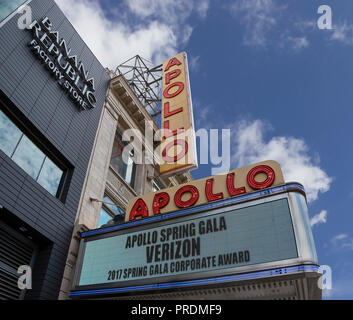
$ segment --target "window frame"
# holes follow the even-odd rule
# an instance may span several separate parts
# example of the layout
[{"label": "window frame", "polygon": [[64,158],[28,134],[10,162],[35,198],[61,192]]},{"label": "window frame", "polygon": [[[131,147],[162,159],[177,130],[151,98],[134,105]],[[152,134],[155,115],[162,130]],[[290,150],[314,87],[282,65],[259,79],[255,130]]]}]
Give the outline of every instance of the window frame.
[{"label": "window frame", "polygon": [[[163,188],[162,184],[157,180],[159,179],[153,178],[152,181],[152,192],[156,192],[162,190]],[[154,188],[155,185],[157,187],[156,190],[153,190]]]},{"label": "window frame", "polygon": [[98,224],[98,228],[105,224],[99,225],[99,223],[101,215],[101,210],[104,210],[107,214],[111,216],[111,219],[113,219],[119,214],[116,214],[110,209],[105,200],[106,196],[109,200],[109,203],[119,208],[119,209],[124,213],[120,215],[125,217],[125,215],[126,213],[120,204],[118,200],[117,202],[107,191],[105,191],[103,197],[103,199],[101,207],[99,214]]},{"label": "window frame", "polygon": [[131,157],[133,157],[133,153],[130,149],[129,156],[129,160],[131,160],[132,164],[132,168],[131,179],[130,184],[126,179],[126,177],[125,177],[115,168],[113,162],[112,164],[113,154],[113,150],[115,141],[117,138],[122,145],[122,149],[121,154],[117,157],[121,157],[122,162],[125,167],[124,166],[125,173],[127,173],[129,168],[129,164],[126,164],[122,158],[123,151],[124,149],[128,144],[128,142],[122,140],[122,134],[121,136],[120,131],[117,127],[114,134],[114,138],[112,150],[110,158],[110,166],[115,173],[117,173],[126,184],[133,189],[135,189],[136,177],[137,165]]},{"label": "window frame", "polygon": [[[49,141],[21,112],[17,111],[17,107],[8,99],[0,89],[0,110],[8,119],[21,133],[21,135],[17,142],[15,147],[10,156],[7,155],[4,151],[0,149],[7,157],[30,177],[44,190],[53,197],[59,200],[63,203],[65,203],[69,185],[73,172],[74,168]],[[35,179],[23,168],[16,162],[12,159],[24,135],[28,140],[44,154],[44,159],[42,162],[41,167]],[[52,161],[55,166],[62,171],[62,173],[55,195],[54,195],[41,184],[38,181],[43,166],[47,158]]]}]

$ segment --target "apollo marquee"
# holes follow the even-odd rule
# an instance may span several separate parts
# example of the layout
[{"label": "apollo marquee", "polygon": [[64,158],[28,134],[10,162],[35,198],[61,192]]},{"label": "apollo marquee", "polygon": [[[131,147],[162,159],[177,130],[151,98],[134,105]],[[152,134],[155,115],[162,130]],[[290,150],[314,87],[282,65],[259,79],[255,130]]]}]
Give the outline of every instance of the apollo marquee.
[{"label": "apollo marquee", "polygon": [[[173,288],[192,290],[212,286],[234,285],[243,280],[259,281],[275,277],[310,277],[315,280],[319,277],[317,259],[309,222],[304,188],[298,183],[285,183],[279,164],[274,161],[266,161],[237,169],[226,174],[202,179],[131,199],[127,207],[127,223],[83,232],[73,288],[71,296],[124,295],[132,292],[141,293],[160,292]],[[309,284],[311,297],[320,295],[320,289]]]},{"label": "apollo marquee", "polygon": [[66,40],[61,38],[58,31],[53,30],[53,23],[46,17],[39,22],[35,20],[29,25],[27,29],[33,32],[34,39],[28,44],[32,51],[45,66],[56,80],[58,83],[80,109],[94,108],[96,102],[96,98],[94,94],[95,90],[95,86],[94,77],[90,78],[83,63],[78,61],[77,55],[71,53],[71,49],[68,48]]}]

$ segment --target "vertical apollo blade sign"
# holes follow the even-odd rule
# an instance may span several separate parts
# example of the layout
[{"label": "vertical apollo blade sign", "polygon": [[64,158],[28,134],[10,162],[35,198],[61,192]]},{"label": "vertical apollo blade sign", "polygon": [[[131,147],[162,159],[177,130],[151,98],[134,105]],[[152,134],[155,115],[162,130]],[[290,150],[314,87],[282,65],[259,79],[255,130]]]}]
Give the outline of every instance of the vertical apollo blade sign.
[{"label": "vertical apollo blade sign", "polygon": [[196,142],[195,137],[192,105],[186,52],[182,52],[173,57],[168,59],[163,62],[163,79],[162,108],[162,128],[161,153],[160,174],[165,176],[197,168]]}]

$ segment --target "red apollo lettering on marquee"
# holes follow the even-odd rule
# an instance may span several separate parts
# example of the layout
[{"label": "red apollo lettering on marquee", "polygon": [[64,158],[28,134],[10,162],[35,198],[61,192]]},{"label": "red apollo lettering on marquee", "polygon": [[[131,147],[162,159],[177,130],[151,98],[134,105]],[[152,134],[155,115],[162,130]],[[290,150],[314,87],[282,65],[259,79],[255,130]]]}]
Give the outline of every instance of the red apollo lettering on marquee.
[{"label": "red apollo lettering on marquee", "polygon": [[[250,170],[247,176],[247,179],[248,185],[254,189],[263,189],[268,187],[272,185],[275,179],[275,174],[274,170],[270,167],[265,165],[261,165],[255,167]],[[255,176],[260,173],[264,173],[268,176],[267,177],[263,182],[258,182],[255,180]]]},{"label": "red apollo lettering on marquee", "polygon": [[[184,83],[182,82],[174,82],[165,88],[163,92],[163,96],[166,98],[172,98],[176,96],[183,91],[184,87]],[[169,91],[169,90],[174,87],[177,86],[178,88],[175,92],[170,94]]]},{"label": "red apollo lettering on marquee", "polygon": [[143,218],[148,217],[148,208],[145,202],[140,197],[136,202],[132,208],[130,212],[129,219],[130,221],[135,220],[136,217],[141,217]]},{"label": "red apollo lettering on marquee", "polygon": [[223,194],[222,192],[215,194],[214,194],[212,190],[213,190],[213,186],[214,178],[211,178],[206,181],[205,189],[205,193],[208,201],[211,201],[223,199]]},{"label": "red apollo lettering on marquee", "polygon": [[[188,143],[184,140],[180,139],[176,139],[168,143],[162,152],[162,156],[165,161],[169,163],[173,163],[180,159],[187,153],[188,149]],[[180,145],[182,148],[182,149],[180,153],[176,155],[171,157],[167,155],[168,150],[174,146],[176,145]]]},{"label": "red apollo lettering on marquee", "polygon": [[181,74],[181,70],[180,69],[176,69],[174,70],[169,72],[165,74],[165,84],[169,84],[170,82],[170,80],[174,79],[180,75]]},{"label": "red apollo lettering on marquee", "polygon": [[[275,177],[275,172],[270,166],[264,165],[259,165],[250,170],[247,175],[247,183],[253,190],[262,189],[270,187],[274,183]],[[177,190],[174,196],[174,202],[177,207],[182,208],[193,206],[199,200],[199,191],[196,186],[190,185],[186,185]],[[135,220],[137,216],[143,218],[148,217],[148,208],[143,199],[138,198],[130,211],[129,220]],[[154,195],[152,207],[154,215],[160,214],[160,209],[168,205],[170,201],[170,195],[166,192],[160,192]],[[205,183],[205,193],[208,202],[223,199],[224,197],[223,192],[217,193],[213,193],[214,178],[208,178]],[[234,183],[235,173],[233,172],[226,175],[226,186],[230,196],[235,196],[241,194],[246,193],[245,187],[235,188]],[[255,176],[263,172],[266,176],[266,179],[261,182],[255,181]],[[187,200],[183,200],[180,198],[186,193],[190,193],[191,197]],[[175,145],[178,140],[175,140],[167,145]],[[177,156],[173,157],[168,157],[175,161]],[[180,140],[183,144],[186,141]]]},{"label": "red apollo lettering on marquee", "polygon": [[153,212],[156,216],[156,214],[160,214],[160,209],[168,205],[170,199],[169,194],[165,192],[163,192],[155,194],[153,201]]},{"label": "red apollo lettering on marquee", "polygon": [[[189,207],[195,204],[197,201],[199,197],[199,192],[197,188],[195,186],[191,185],[187,185],[182,187],[175,193],[174,200],[175,205],[180,208],[184,208]],[[181,198],[184,193],[185,193],[187,192],[191,193],[191,196],[189,200],[185,201],[184,202]]]},{"label": "red apollo lettering on marquee", "polygon": [[232,173],[227,174],[226,183],[228,192],[230,196],[235,196],[244,193],[246,193],[246,191],[245,187],[235,188],[234,185],[234,178],[235,174],[234,172]]},{"label": "red apollo lettering on marquee", "polygon": [[164,71],[168,71],[170,67],[177,65],[181,65],[181,62],[175,57],[173,57],[173,58],[169,60],[167,65]]}]

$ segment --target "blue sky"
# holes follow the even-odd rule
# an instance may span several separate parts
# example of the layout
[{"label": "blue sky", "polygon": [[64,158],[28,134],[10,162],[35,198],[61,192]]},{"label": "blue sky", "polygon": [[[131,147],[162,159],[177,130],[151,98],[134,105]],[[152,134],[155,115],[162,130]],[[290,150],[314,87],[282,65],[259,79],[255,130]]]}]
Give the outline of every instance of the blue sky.
[{"label": "blue sky", "polygon": [[[308,193],[309,211],[320,264],[330,266],[332,270],[332,289],[325,291],[325,297],[331,299],[353,299],[353,219],[351,209],[353,198],[353,173],[350,167],[353,162],[352,133],[353,109],[353,2],[349,0],[332,1],[314,0],[236,0],[230,1],[194,0],[157,0],[153,1],[141,0],[120,1],[106,0],[56,0],[83,38],[103,64],[113,69],[122,62],[137,54],[149,60],[155,65],[159,64],[166,58],[184,50],[189,56],[191,85],[196,128],[231,129],[231,169],[254,162],[271,158],[280,162],[287,181],[294,180],[303,183]],[[333,30],[320,30],[317,25],[319,5],[329,4],[332,10]],[[191,172],[195,179],[211,175],[211,163]]]}]

